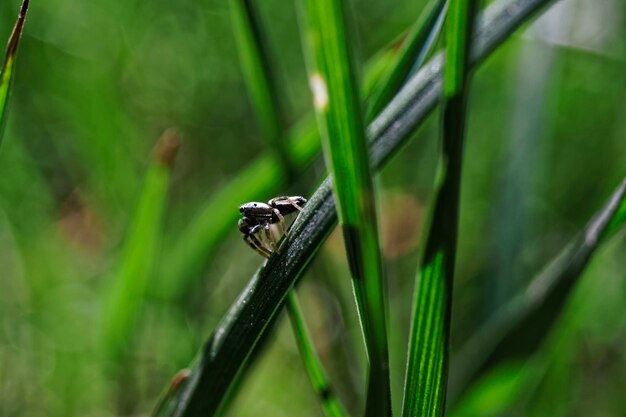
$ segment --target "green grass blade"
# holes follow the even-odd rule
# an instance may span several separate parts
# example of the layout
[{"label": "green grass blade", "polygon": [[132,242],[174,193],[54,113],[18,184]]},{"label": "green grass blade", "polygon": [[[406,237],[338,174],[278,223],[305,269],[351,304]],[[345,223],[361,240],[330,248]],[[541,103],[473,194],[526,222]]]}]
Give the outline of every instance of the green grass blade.
[{"label": "green grass blade", "polygon": [[324,154],[333,182],[333,189],[338,208],[339,221],[342,227],[347,254],[369,362],[368,390],[365,416],[380,417],[391,415],[391,408],[388,347],[385,313],[385,288],[378,234],[373,182],[369,159],[360,98],[351,53],[348,32],[345,26],[343,5],[337,0],[306,0],[305,23],[302,28],[304,47],[307,52],[308,74],[323,145]]},{"label": "green grass blade", "polygon": [[314,348],[313,342],[307,328],[297,297],[294,290],[288,293],[286,300],[286,306],[292,326],[295,338],[306,370],[313,385],[315,392],[321,400],[324,413],[326,417],[347,417],[347,414],[329,383],[328,378],[321,362]]},{"label": "green grass blade", "polygon": [[179,146],[178,133],[173,130],[169,130],[164,133],[156,147],[154,156],[146,175],[145,183],[140,195],[137,209],[130,228],[121,258],[121,265],[113,283],[113,287],[105,304],[102,335],[105,354],[115,362],[123,358],[141,311],[143,302],[156,257],[161,232],[163,215],[167,199],[167,191],[175,157]]},{"label": "green grass blade", "polygon": [[254,108],[263,138],[267,141],[271,148],[282,162],[282,166],[289,168],[291,164],[283,139],[283,120],[282,109],[277,90],[268,49],[268,44],[265,38],[253,0],[230,0],[231,16],[243,74]]},{"label": "green grass blade", "polygon": [[420,68],[430,52],[434,47],[444,21],[448,0],[431,0],[426,6],[424,11],[403,42],[397,58],[391,66],[387,68],[368,100],[367,120],[371,120],[380,113],[397,92],[406,80],[412,68]]},{"label": "green grass blade", "polygon": [[[194,364],[188,382],[168,400],[159,416],[190,417],[199,415],[212,416],[218,409],[260,338],[282,306],[287,293],[298,279],[336,224],[336,213],[329,178],[321,184],[291,228],[289,236],[281,247],[281,253],[274,256],[253,276],[207,341]],[[405,144],[410,135],[436,105],[442,90],[442,58],[439,54],[407,83],[401,92],[372,124],[369,129],[371,162],[377,171]],[[497,0],[484,14],[474,40],[473,65],[485,58],[513,32],[542,7],[548,4],[550,0]]]},{"label": "green grass blade", "polygon": [[349,46],[348,35],[344,22],[344,11],[340,2],[333,0],[307,2],[306,13],[305,47],[309,52],[309,77],[326,157],[333,181],[333,188],[350,263],[358,306],[360,310],[370,364],[370,381],[381,385],[369,390],[374,396],[368,395],[367,414],[382,415],[390,412],[388,380],[388,360],[384,310],[384,289],[377,231],[373,184],[368,157],[359,96]]},{"label": "green grass blade", "polygon": [[462,159],[465,136],[466,102],[468,93],[469,51],[474,18],[477,10],[477,2],[473,0],[451,0],[446,33],[446,69],[444,83],[442,130],[443,152],[433,210],[423,254],[419,265],[409,346],[403,405],[403,416],[443,416],[446,393],[450,321],[458,223]]},{"label": "green grass blade", "polygon": [[14,75],[14,71],[16,56],[28,9],[29,4],[29,0],[23,0],[18,16],[18,18],[9,39],[3,64],[0,73],[0,145],[2,142],[2,138],[6,121],[7,103],[12,82]]},{"label": "green grass blade", "polygon": [[469,385],[479,376],[498,365],[510,359],[526,357],[535,351],[553,326],[583,272],[600,245],[626,225],[626,178],[605,204],[593,217],[582,232],[555,257],[537,276],[533,278],[529,287],[521,292],[484,324],[453,359],[453,367],[455,371],[451,376],[451,386],[450,399],[453,403]]}]

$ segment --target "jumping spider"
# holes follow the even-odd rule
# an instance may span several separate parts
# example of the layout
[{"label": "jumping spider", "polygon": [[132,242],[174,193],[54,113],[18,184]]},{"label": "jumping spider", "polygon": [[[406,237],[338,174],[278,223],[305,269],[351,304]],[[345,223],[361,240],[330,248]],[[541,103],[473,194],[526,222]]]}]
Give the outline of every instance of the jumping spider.
[{"label": "jumping spider", "polygon": [[[283,233],[287,235],[288,233],[285,222],[284,217],[297,211],[302,211],[302,207],[307,201],[304,197],[298,196],[281,196],[271,199],[267,203],[257,202],[252,202],[241,205],[239,209],[243,216],[238,223],[239,230],[243,234],[243,238],[246,243],[261,255],[267,258],[274,252],[277,251],[277,244],[270,230],[270,225],[279,223]],[[265,239],[257,235],[263,231]]]}]

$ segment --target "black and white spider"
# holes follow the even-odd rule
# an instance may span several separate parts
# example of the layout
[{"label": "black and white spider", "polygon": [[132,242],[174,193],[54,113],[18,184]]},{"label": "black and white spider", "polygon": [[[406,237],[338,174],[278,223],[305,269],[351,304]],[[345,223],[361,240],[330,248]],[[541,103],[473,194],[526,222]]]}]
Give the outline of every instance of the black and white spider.
[{"label": "black and white spider", "polygon": [[302,207],[307,201],[304,197],[298,196],[281,196],[271,199],[267,203],[257,202],[252,202],[241,205],[239,209],[243,216],[238,223],[239,230],[243,235],[244,241],[252,248],[263,256],[269,258],[270,255],[277,250],[276,242],[270,230],[270,225],[279,223],[284,235],[288,233],[284,217],[297,211],[302,211]]}]

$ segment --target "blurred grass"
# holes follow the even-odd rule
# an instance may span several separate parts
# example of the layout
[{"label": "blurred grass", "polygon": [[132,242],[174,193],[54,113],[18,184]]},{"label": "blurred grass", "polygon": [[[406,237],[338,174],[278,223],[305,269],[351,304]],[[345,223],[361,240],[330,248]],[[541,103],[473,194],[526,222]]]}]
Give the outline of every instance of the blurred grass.
[{"label": "blurred grass", "polygon": [[593,217],[582,231],[535,277],[530,281],[528,287],[522,290],[490,318],[472,337],[453,360],[454,373],[451,379],[451,388],[448,398],[452,405],[479,375],[488,374],[490,370],[504,363],[529,356],[536,351],[551,330],[589,263],[601,245],[614,235],[619,227],[625,226],[623,213],[626,206],[626,179],[624,179],[610,197],[607,202]]},{"label": "blurred grass", "polygon": [[[250,199],[251,183],[278,183],[273,166],[234,184],[242,189],[228,191],[232,199],[217,200],[239,171],[262,156],[268,167],[277,160],[265,156],[239,67],[227,3],[210,0],[193,3],[94,1],[80,3],[54,0],[31,4],[12,89],[4,143],[0,151],[0,280],[0,415],[119,415],[110,393],[120,384],[101,374],[101,365],[93,354],[104,293],[131,224],[145,173],[145,159],[156,138],[167,126],[179,125],[186,138],[172,181],[171,200],[163,229],[164,249],[148,292],[160,290],[152,285],[177,267],[172,249],[207,200],[216,198],[206,221],[217,228],[210,215],[222,211],[231,219],[217,236],[198,236],[214,243],[201,254],[202,265],[188,282],[168,275],[173,288],[187,288],[173,298],[147,298],[143,317],[136,330],[136,346],[128,366],[138,414],[149,410],[168,379],[185,364],[234,299],[260,260],[241,244],[235,225],[237,204]],[[597,5],[577,1],[574,15],[559,10],[557,17],[565,24],[567,36],[552,44],[561,74],[545,93],[545,117],[552,127],[541,139],[542,155],[526,193],[518,199],[529,207],[524,243],[515,253],[522,277],[530,277],[570,240],[623,176],[626,124],[619,111],[624,105],[624,50],[624,4],[612,1]],[[463,189],[457,276],[452,341],[457,348],[472,333],[484,314],[481,296],[492,250],[482,243],[494,239],[488,208],[501,191],[495,185],[499,167],[509,163],[500,140],[510,134],[513,103],[518,83],[513,70],[522,47],[545,47],[547,39],[520,33],[486,61],[474,78],[466,170]],[[577,308],[569,309],[568,322],[583,326],[559,343],[545,346],[549,362],[569,370],[568,374],[551,367],[547,371],[549,385],[541,385],[532,414],[549,413],[554,405],[591,416],[621,413],[625,402],[618,388],[624,385],[619,332],[623,239],[615,239],[586,273]],[[285,322],[280,325],[234,398],[235,406],[227,415],[309,416],[320,412]],[[292,4],[270,0],[257,4],[263,16],[270,19],[269,37],[277,48],[277,74],[284,82],[289,128],[296,124],[310,103]],[[411,196],[420,207],[431,201],[435,124],[432,118],[382,172],[382,200],[389,193]],[[355,11],[358,40],[364,57],[374,54],[417,19],[426,1],[392,0],[388,2],[358,2]],[[417,251],[412,249],[395,258],[387,258],[390,282],[392,375],[402,375],[403,360],[392,355],[405,347],[411,283],[401,278],[414,274]],[[308,295],[302,301],[323,364],[335,363],[345,341],[339,317],[320,323],[321,312]],[[337,368],[327,369],[340,394],[354,389],[356,396],[341,396],[350,410],[362,402],[361,368],[343,360],[352,378],[337,378]],[[380,213],[394,224],[383,241],[397,242],[409,233],[411,218],[399,209]],[[19,0],[0,3],[0,39],[8,39],[19,8]],[[330,280],[348,273],[339,248],[331,245],[323,249],[334,261],[324,265]],[[324,169],[314,161],[299,176],[318,179]],[[337,305],[336,295],[317,289],[324,305]],[[280,186],[258,193],[259,198],[282,192]],[[306,282],[318,288],[317,273]],[[596,41],[591,46],[578,42],[590,37]],[[559,320],[553,330],[564,328]]]},{"label": "blurred grass", "polygon": [[284,144],[284,121],[283,106],[279,98],[278,84],[273,70],[276,66],[273,62],[265,35],[253,1],[249,0],[233,0],[229,2],[233,23],[234,33],[237,44],[242,69],[244,77],[259,125],[261,135],[278,158],[280,163],[288,172],[292,169],[287,150]]},{"label": "blurred grass", "polygon": [[119,269],[112,281],[112,288],[108,297],[105,301],[102,322],[102,338],[101,342],[104,354],[114,368],[120,365],[124,368],[132,343],[145,301],[147,289],[151,284],[150,279],[153,274],[154,266],[158,257],[169,182],[180,143],[179,133],[174,129],[169,129],[161,137],[156,145],[147,171],[144,185],[139,195],[136,212],[121,255]]}]

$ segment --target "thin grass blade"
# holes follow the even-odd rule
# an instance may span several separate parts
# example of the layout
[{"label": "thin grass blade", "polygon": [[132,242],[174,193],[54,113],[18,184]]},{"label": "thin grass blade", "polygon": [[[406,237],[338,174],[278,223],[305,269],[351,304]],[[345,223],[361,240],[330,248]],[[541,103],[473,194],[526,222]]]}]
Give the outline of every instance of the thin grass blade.
[{"label": "thin grass blade", "polygon": [[334,195],[338,208],[339,221],[342,227],[357,305],[360,315],[369,363],[367,402],[365,416],[380,417],[391,415],[391,404],[387,332],[385,314],[385,288],[377,225],[373,180],[371,172],[361,105],[342,2],[336,0],[309,0],[303,9],[304,23],[302,28],[310,85],[312,91],[325,157],[333,182]]},{"label": "thin grass blade", "polygon": [[286,306],[292,326],[294,334],[304,365],[318,397],[322,399],[322,408],[326,417],[347,417],[348,415],[336,395],[329,382],[323,366],[314,348],[313,342],[306,325],[295,291],[293,290],[288,293],[286,300]]},{"label": "thin grass blade", "polygon": [[368,100],[367,121],[371,120],[380,113],[398,91],[409,75],[412,69],[421,67],[436,43],[444,21],[447,8],[448,0],[431,0],[426,6],[418,21],[414,24],[406,38],[402,43],[397,59],[385,72],[376,86]]},{"label": "thin grass blade", "polygon": [[[168,399],[159,416],[190,417],[199,415],[214,416],[230,390],[235,379],[248,360],[258,341],[283,305],[287,294],[306,268],[336,224],[336,211],[328,177],[316,191],[292,226],[288,237],[281,246],[280,253],[272,257],[251,279],[207,341],[192,366],[191,373],[179,389]],[[377,119],[372,124],[369,129],[371,162],[375,170],[380,169],[406,142],[410,135],[436,105],[442,90],[442,56],[438,55],[412,78]],[[477,64],[485,58],[513,32],[537,12],[540,7],[550,4],[550,0],[497,0],[484,14],[474,40],[472,63]]]},{"label": "thin grass blade", "polygon": [[102,333],[102,342],[105,355],[116,364],[124,358],[142,309],[143,302],[158,250],[158,244],[161,232],[163,215],[167,199],[167,190],[174,161],[180,142],[176,130],[169,130],[164,133],[156,147],[154,156],[147,173],[144,186],[139,198],[138,207],[132,222],[121,258],[121,264],[105,306]]},{"label": "thin grass blade", "polygon": [[276,78],[272,68],[268,43],[265,38],[257,11],[253,0],[230,0],[231,15],[241,66],[250,97],[252,101],[262,135],[281,162],[282,167],[291,168],[291,163],[283,139],[283,115],[281,103],[278,97]]},{"label": "thin grass blade", "polygon": [[3,64],[0,73],[0,143],[1,145],[6,121],[7,103],[14,75],[14,69],[19,43],[24,26],[29,5],[29,0],[23,0],[18,16],[18,18],[9,39]]},{"label": "thin grass blade", "polygon": [[419,264],[409,346],[403,405],[403,417],[443,416],[447,383],[449,334],[453,284],[457,239],[463,149],[465,137],[466,107],[468,92],[470,47],[475,15],[477,11],[478,2],[473,0],[451,0],[446,33],[446,53],[447,63],[444,81],[444,90],[442,128],[443,151],[431,222],[426,238],[425,249]]},{"label": "thin grass blade", "polygon": [[569,244],[532,280],[530,285],[516,296],[490,319],[482,327],[452,360],[454,372],[451,376],[450,402],[454,403],[476,378],[498,365],[512,359],[525,358],[538,348],[555,323],[580,277],[600,245],[626,225],[626,180],[625,178],[603,207],[598,211],[579,235]]}]

